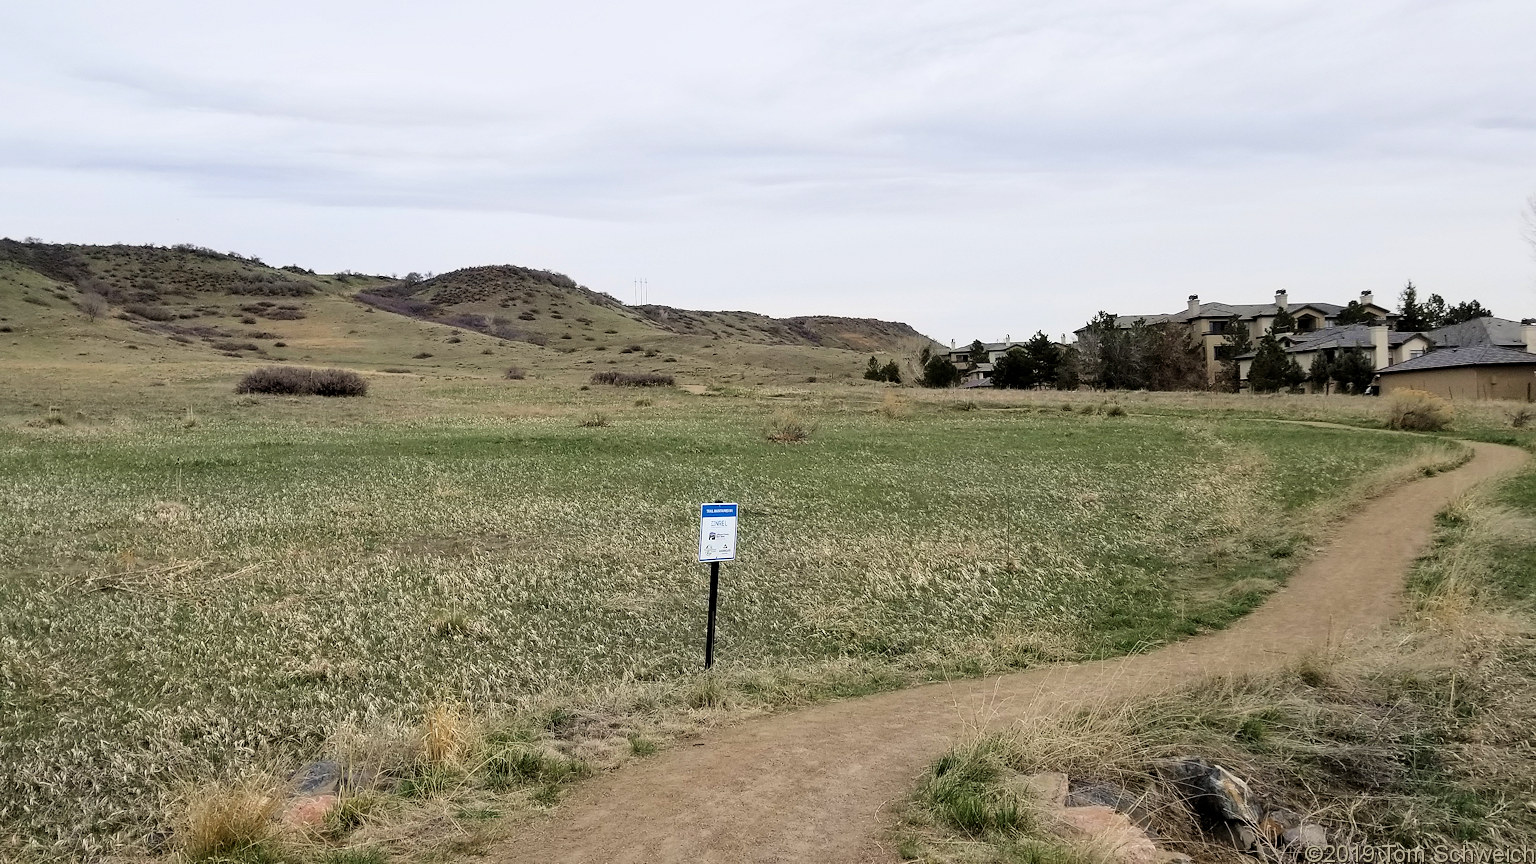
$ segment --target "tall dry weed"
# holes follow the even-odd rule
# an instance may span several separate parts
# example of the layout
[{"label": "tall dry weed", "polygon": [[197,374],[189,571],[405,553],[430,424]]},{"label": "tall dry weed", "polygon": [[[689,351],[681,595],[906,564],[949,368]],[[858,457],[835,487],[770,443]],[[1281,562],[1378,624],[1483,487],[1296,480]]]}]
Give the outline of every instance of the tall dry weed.
[{"label": "tall dry weed", "polygon": [[208,784],[191,790],[182,797],[179,816],[175,824],[175,837],[182,852],[191,861],[232,857],[273,839],[275,835],[275,818],[281,805],[281,796],[271,778],[255,776],[231,782]]}]

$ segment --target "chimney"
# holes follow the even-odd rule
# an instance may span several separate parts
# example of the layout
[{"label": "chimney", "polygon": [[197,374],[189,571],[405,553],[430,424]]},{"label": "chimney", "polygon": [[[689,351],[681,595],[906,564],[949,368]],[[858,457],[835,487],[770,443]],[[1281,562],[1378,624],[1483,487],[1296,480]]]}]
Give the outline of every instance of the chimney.
[{"label": "chimney", "polygon": [[1374,325],[1369,328],[1371,336],[1374,356],[1374,368],[1379,371],[1390,365],[1389,332],[1387,325]]},{"label": "chimney", "polygon": [[1369,290],[1365,290],[1360,293],[1359,303],[1363,306],[1372,305],[1373,303],[1373,292]]},{"label": "chimney", "polygon": [[1192,293],[1188,298],[1188,312],[1191,316],[1198,314],[1199,308],[1199,302],[1198,295]]},{"label": "chimney", "polygon": [[1275,304],[1278,309],[1288,309],[1288,292],[1284,289],[1276,290],[1275,297]]},{"label": "chimney", "polygon": [[1523,327],[1523,339],[1525,346],[1525,350],[1530,353],[1536,353],[1536,319],[1525,319],[1522,321]]},{"label": "chimney", "polygon": [[956,340],[952,338],[950,341],[950,347],[952,350],[955,349],[956,345]]}]

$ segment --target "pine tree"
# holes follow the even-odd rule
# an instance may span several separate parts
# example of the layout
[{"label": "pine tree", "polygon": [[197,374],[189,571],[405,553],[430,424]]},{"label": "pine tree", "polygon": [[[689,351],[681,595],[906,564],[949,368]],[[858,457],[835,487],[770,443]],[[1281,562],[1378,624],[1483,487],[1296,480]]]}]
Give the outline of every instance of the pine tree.
[{"label": "pine tree", "polygon": [[880,380],[899,385],[902,381],[900,367],[894,359],[888,362],[879,370]]},{"label": "pine tree", "polygon": [[1357,301],[1351,300],[1335,319],[1335,326],[1347,326],[1357,324],[1363,324],[1370,325],[1376,322],[1375,316],[1361,304]]},{"label": "pine tree", "polygon": [[1318,352],[1315,356],[1308,370],[1307,379],[1316,389],[1326,391],[1327,385],[1331,377],[1332,371],[1330,362],[1324,353]]},{"label": "pine tree", "polygon": [[865,371],[863,377],[868,380],[882,380],[882,371],[877,359],[875,356],[871,356],[869,360]]},{"label": "pine tree", "polygon": [[1418,332],[1433,329],[1428,323],[1424,306],[1419,302],[1416,287],[1409,281],[1400,296],[1400,302],[1399,317],[1396,329],[1400,332]]},{"label": "pine tree", "polygon": [[1293,357],[1288,357],[1286,363],[1283,375],[1283,380],[1287,389],[1292,392],[1300,392],[1301,385],[1308,380],[1308,373],[1304,371],[1297,360]]},{"label": "pine tree", "polygon": [[936,354],[931,356],[923,371],[923,375],[920,382],[923,386],[936,388],[956,386],[960,379],[960,372],[947,356],[940,354]]},{"label": "pine tree", "polygon": [[1285,385],[1285,376],[1287,369],[1287,359],[1283,350],[1273,332],[1266,332],[1259,342],[1257,352],[1250,366],[1248,378],[1250,388],[1255,392],[1266,393],[1275,392]]},{"label": "pine tree", "polygon": [[1238,315],[1233,315],[1226,322],[1224,333],[1225,344],[1217,347],[1217,357],[1221,365],[1218,381],[1220,388],[1229,392],[1239,392],[1241,385],[1240,366],[1238,357],[1253,350],[1252,338],[1247,326]]},{"label": "pine tree", "polygon": [[1024,348],[1031,366],[1034,385],[1053,386],[1058,377],[1058,370],[1062,363],[1062,351],[1042,330],[1038,332],[1026,342]]},{"label": "pine tree", "polygon": [[1023,347],[1015,346],[1010,348],[995,362],[992,380],[994,387],[1005,389],[1026,389],[1034,387],[1036,380],[1028,353]]},{"label": "pine tree", "polygon": [[1494,314],[1475,300],[1465,301],[1457,304],[1449,309],[1443,319],[1440,326],[1447,326],[1466,322],[1482,317],[1490,317]]},{"label": "pine tree", "polygon": [[1331,365],[1331,378],[1340,385],[1341,389],[1357,394],[1363,393],[1375,376],[1374,362],[1364,353],[1356,350],[1344,350]]},{"label": "pine tree", "polygon": [[975,340],[969,347],[969,359],[971,363],[976,364],[986,363],[989,358],[989,353],[984,343],[979,340]]}]

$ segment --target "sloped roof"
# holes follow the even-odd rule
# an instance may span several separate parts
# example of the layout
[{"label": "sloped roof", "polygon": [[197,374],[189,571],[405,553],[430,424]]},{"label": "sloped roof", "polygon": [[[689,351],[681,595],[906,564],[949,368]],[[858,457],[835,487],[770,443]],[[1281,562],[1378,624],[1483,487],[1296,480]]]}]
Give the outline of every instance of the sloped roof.
[{"label": "sloped roof", "polygon": [[[1145,315],[1126,315],[1116,316],[1116,327],[1129,328],[1139,319],[1151,324],[1170,322],[1186,322],[1199,318],[1229,318],[1236,315],[1245,320],[1274,315],[1279,308],[1273,303],[1247,304],[1210,303],[1201,303],[1193,314],[1187,309],[1176,313]],[[1306,303],[1287,303],[1287,311],[1293,315],[1309,308],[1322,313],[1329,318],[1335,317],[1347,307],[1338,304],[1310,302]],[[1393,313],[1387,312],[1387,317],[1396,317]]]},{"label": "sloped roof", "polygon": [[1521,322],[1488,316],[1477,318],[1462,323],[1439,328],[1427,332],[1437,345],[1444,347],[1464,347],[1480,345],[1524,348],[1523,326]]},{"label": "sloped roof", "polygon": [[[1291,334],[1295,342],[1284,350],[1290,352],[1303,352],[1331,348],[1357,348],[1374,346],[1370,325],[1358,324],[1339,327],[1331,327],[1305,333]],[[1426,335],[1415,332],[1404,332],[1388,330],[1388,346],[1396,347],[1417,336]]]},{"label": "sloped roof", "polygon": [[[1374,349],[1370,325],[1358,324],[1341,327],[1331,327],[1304,333],[1282,334],[1281,339],[1288,337],[1294,340],[1290,345],[1282,346],[1285,353],[1301,353],[1329,349]],[[1388,330],[1388,344],[1392,347],[1399,346],[1415,337],[1425,336],[1415,332],[1401,332]],[[1257,349],[1238,356],[1238,360],[1256,357]]]},{"label": "sloped roof", "polygon": [[1536,353],[1515,350],[1489,345],[1434,350],[1420,356],[1380,370],[1379,374],[1419,371],[1435,369],[1498,365],[1503,366],[1536,365]]}]

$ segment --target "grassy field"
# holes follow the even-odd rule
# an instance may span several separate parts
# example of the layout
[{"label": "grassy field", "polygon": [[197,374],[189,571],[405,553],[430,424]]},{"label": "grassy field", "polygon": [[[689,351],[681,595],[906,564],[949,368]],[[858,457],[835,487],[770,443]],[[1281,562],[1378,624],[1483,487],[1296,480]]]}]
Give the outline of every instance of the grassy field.
[{"label": "grassy field", "polygon": [[[1102,397],[886,398],[879,387],[631,391],[558,382],[372,374],[372,393],[356,401],[234,396],[232,365],[90,368],[39,364],[39,378],[0,385],[0,706],[0,822],[16,846],[71,855],[157,847],[187,785],[325,755],[342,730],[418,724],[429,707],[448,704],[485,719],[561,704],[590,707],[599,693],[641,693],[571,754],[605,766],[604,753],[643,754],[637,733],[665,739],[666,717],[717,708],[728,699],[698,692],[706,575],[693,560],[698,502],[719,499],[742,503],[742,560],[724,567],[719,674],[705,683],[760,708],[1062,659],[1136,650],[1231,620],[1271,591],[1335,513],[1385,483],[1460,457],[1453,442],[1264,422],[1169,402],[1158,413],[1106,411]],[[784,411],[815,425],[805,444],[771,444],[763,432]],[[561,738],[558,713],[537,735]]]},{"label": "grassy field", "polygon": [[[1336,844],[1482,855],[1501,848],[1530,848],[1536,837],[1536,767],[1529,746],[1536,692],[1536,468],[1454,501],[1439,517],[1434,545],[1408,576],[1409,613],[1389,633],[1298,660],[1289,667],[1258,676],[1218,676],[1168,692],[1024,727],[983,729],[958,744],[922,779],[895,837],[903,859],[939,864],[990,864],[1101,861],[1105,848],[1054,823],[1047,807],[1019,792],[1018,776],[1047,770],[1068,773],[1076,787],[1106,784],[1128,790],[1162,846],[1204,861],[1234,860],[1234,851],[1202,830],[1156,770],[1159,758],[1198,754],[1245,777],[1255,792],[1303,814]],[[1470,434],[1536,449],[1536,434],[1471,428]]]}]

